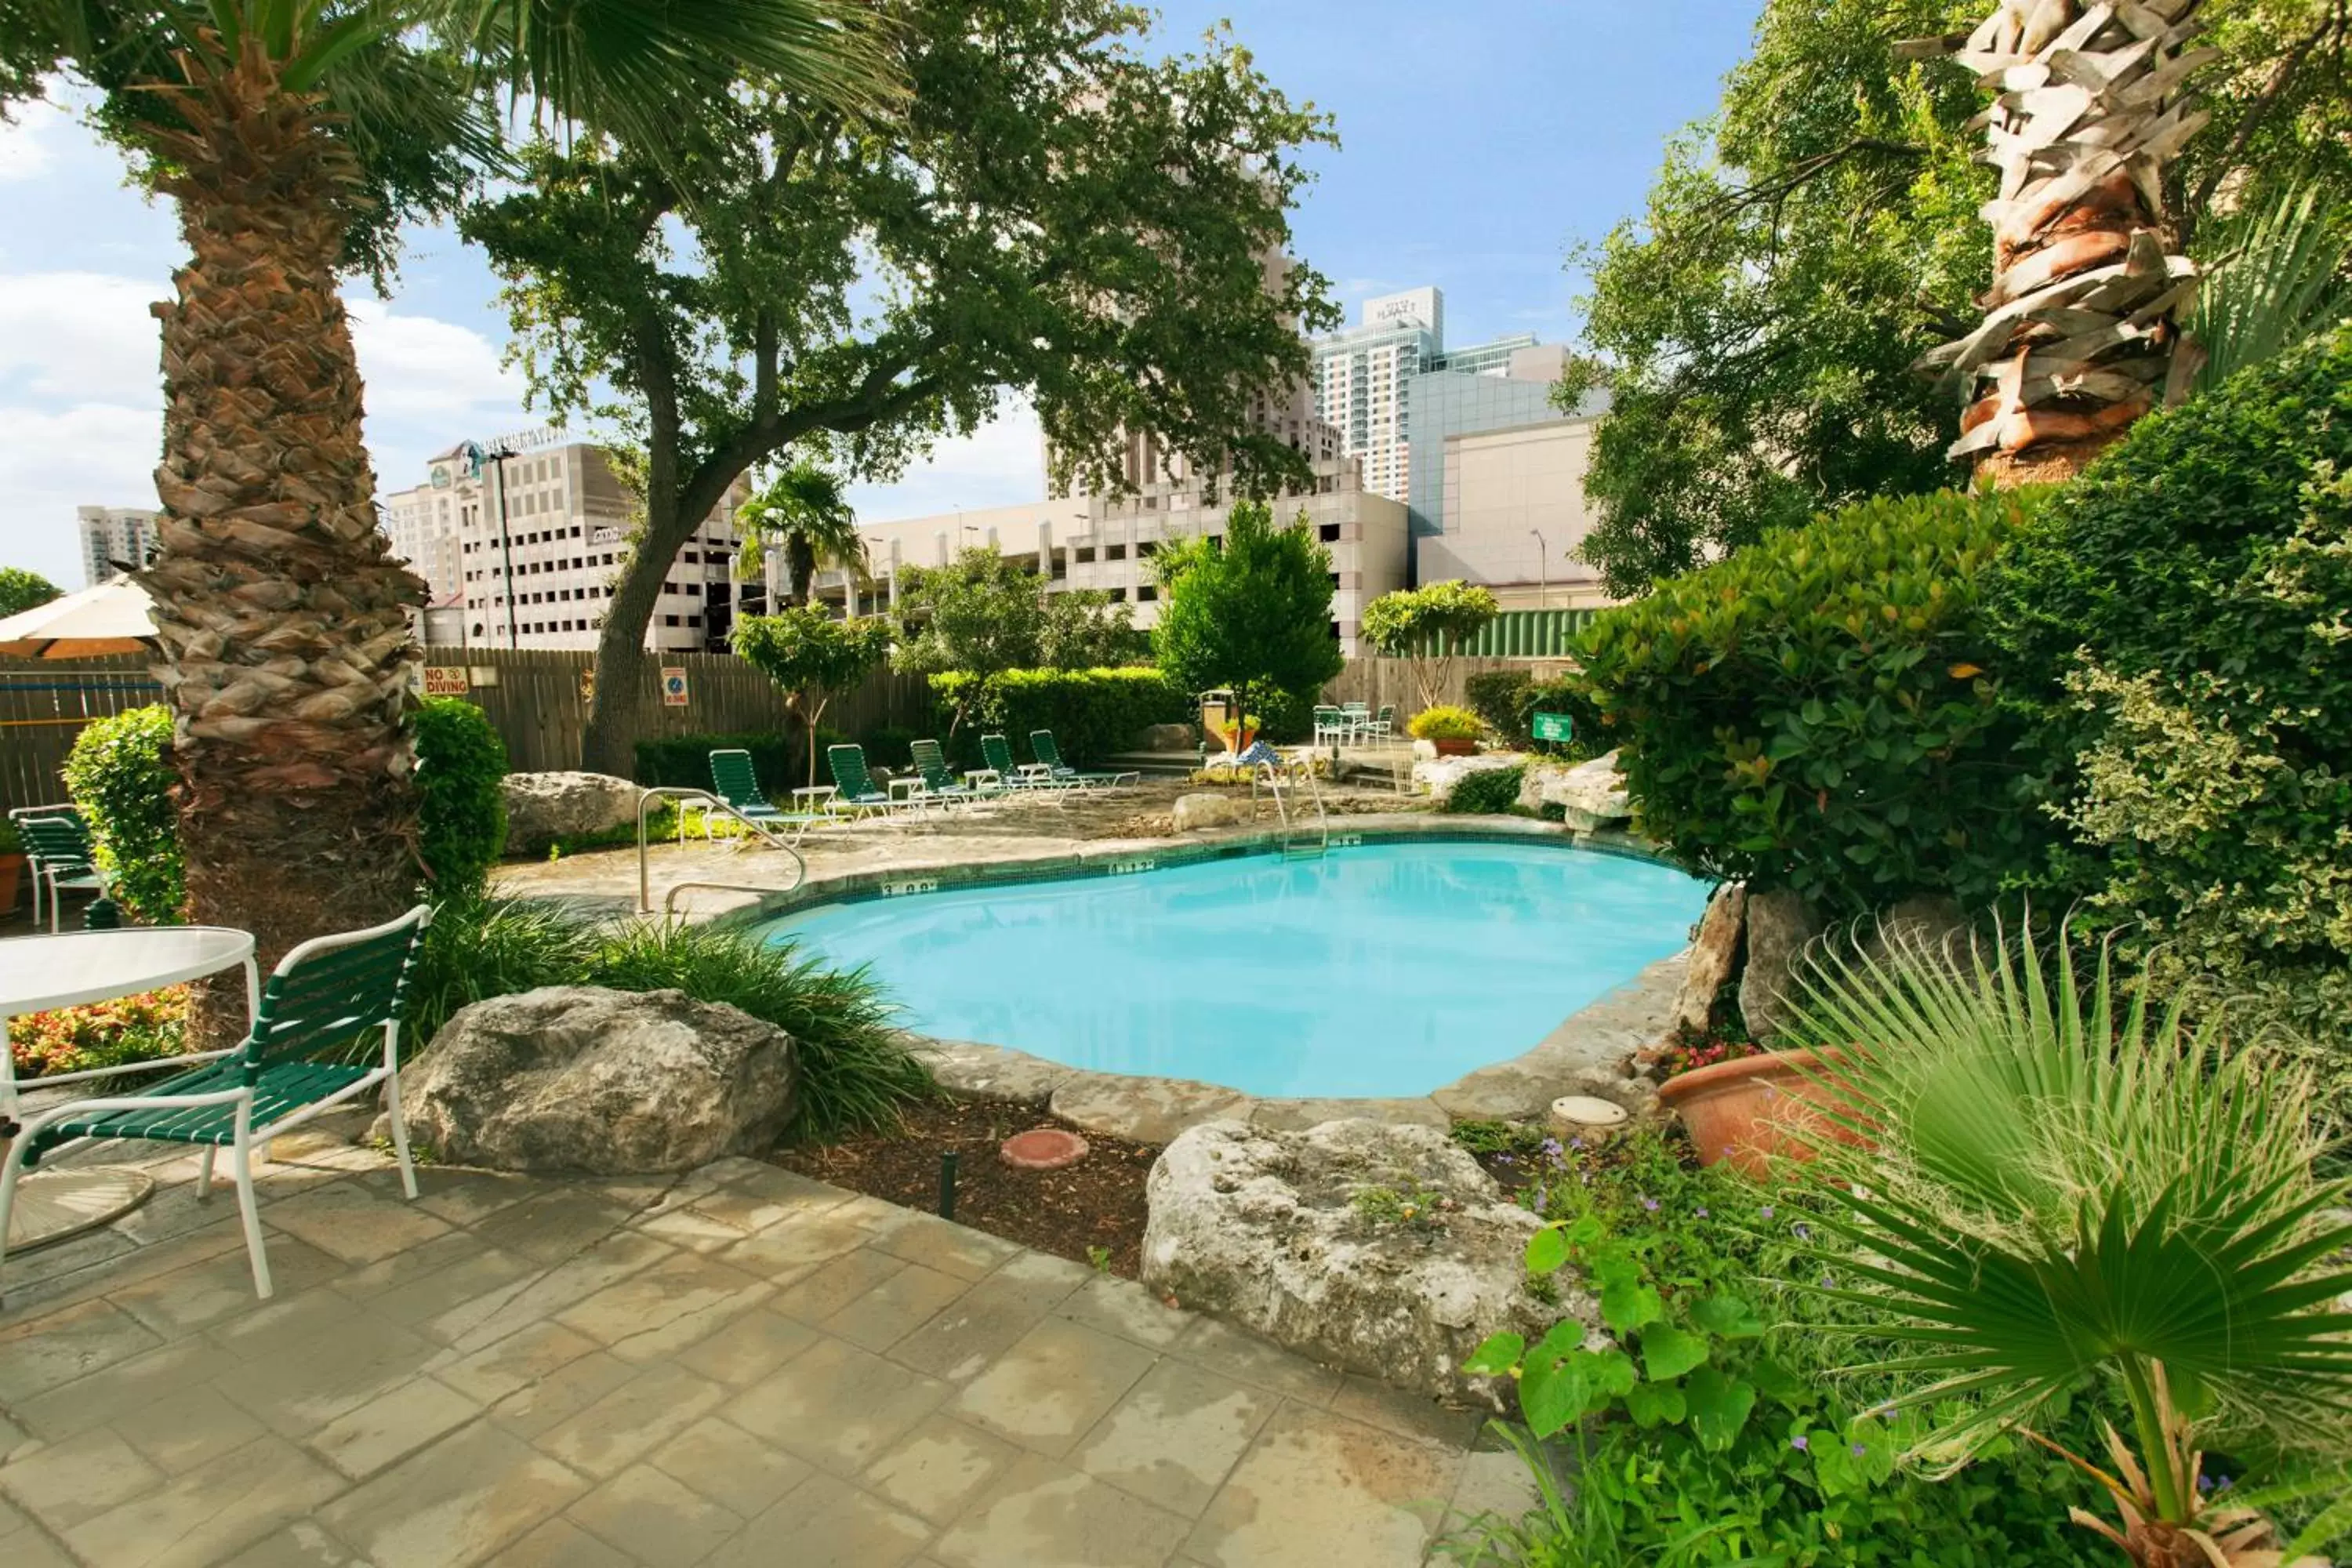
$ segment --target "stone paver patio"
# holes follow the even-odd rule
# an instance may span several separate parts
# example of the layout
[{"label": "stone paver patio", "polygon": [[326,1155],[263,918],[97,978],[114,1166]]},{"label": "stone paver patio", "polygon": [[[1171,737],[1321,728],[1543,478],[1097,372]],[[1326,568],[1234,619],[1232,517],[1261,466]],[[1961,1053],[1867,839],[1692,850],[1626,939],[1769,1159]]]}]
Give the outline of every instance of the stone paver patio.
[{"label": "stone paver patio", "polygon": [[118,1226],[8,1261],[0,1321],[0,1561],[9,1567],[317,1564],[455,1568],[467,1564],[983,1568],[1422,1563],[1445,1515],[1523,1503],[1518,1461],[1475,1447],[1476,1419],[1314,1364],[1215,1321],[1167,1308],[1135,1284],[746,1159],[677,1179],[562,1184],[427,1167],[415,1205],[373,1152],[323,1140],[266,1167],[259,1182],[278,1297],[254,1300],[230,1193],[196,1205],[191,1159],[152,1167],[173,1183]]}]

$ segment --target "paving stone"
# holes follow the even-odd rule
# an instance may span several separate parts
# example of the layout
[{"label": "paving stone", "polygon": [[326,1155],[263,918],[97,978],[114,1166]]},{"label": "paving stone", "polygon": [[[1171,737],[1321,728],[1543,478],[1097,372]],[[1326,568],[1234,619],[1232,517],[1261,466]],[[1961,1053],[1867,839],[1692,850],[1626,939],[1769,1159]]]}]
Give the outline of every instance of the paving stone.
[{"label": "paving stone", "polygon": [[653,1453],[648,1462],[702,1495],[745,1518],[758,1514],[814,1472],[812,1467],[722,1419],[709,1415]]},{"label": "paving stone", "polygon": [[349,1550],[312,1521],[299,1521],[273,1532],[226,1560],[220,1568],[366,1568]]},{"label": "paving stone", "polygon": [[8,1568],[80,1568],[67,1552],[37,1531],[27,1531],[16,1536],[0,1539],[6,1545]]},{"label": "paving stone", "polygon": [[730,1265],[772,1282],[794,1280],[808,1275],[813,1267],[863,1251],[868,1237],[866,1227],[834,1209],[794,1217],[751,1236],[715,1255]]},{"label": "paving stone", "polygon": [[838,1205],[853,1195],[845,1189],[825,1184],[767,1162],[754,1162],[761,1167],[729,1184],[730,1189],[744,1199],[764,1205],[780,1205],[797,1212],[812,1212]]},{"label": "paving stone", "polygon": [[1459,1448],[1467,1448],[1488,1419],[1486,1413],[1463,1409],[1357,1374],[1348,1373],[1328,1404],[1332,1412],[1373,1425],[1401,1436],[1436,1441]]},{"label": "paving stone", "polygon": [[362,1306],[329,1289],[313,1289],[303,1292],[279,1295],[268,1301],[250,1300],[241,1311],[206,1329],[203,1337],[247,1363],[277,1357],[287,1345],[369,1317]]},{"label": "paving stone", "polygon": [[952,1386],[884,1360],[841,1341],[824,1337],[746,1391],[722,1411],[726,1418],[760,1437],[840,1476],[856,1475],[946,1399]]},{"label": "paving stone", "polygon": [[310,1436],[307,1446],[348,1477],[362,1480],[477,1416],[481,1407],[474,1401],[427,1377],[417,1377],[327,1424]]},{"label": "paving stone", "polygon": [[931,1531],[921,1520],[898,1510],[835,1477],[819,1474],[797,1487],[708,1560],[708,1568],[773,1568],[782,1561],[794,1568],[898,1568],[929,1545]]},{"label": "paving stone", "polygon": [[463,1568],[489,1555],[576,1500],[590,1485],[584,1479],[488,1422],[476,1422],[379,1475],[321,1510],[319,1521],[379,1568]]},{"label": "paving stone", "polygon": [[334,1182],[279,1201],[270,1209],[269,1225],[348,1263],[367,1264],[417,1247],[451,1231],[449,1223],[408,1203],[383,1198],[356,1183]]},{"label": "paving stone", "polygon": [[676,1364],[719,1383],[740,1388],[761,1379],[819,1339],[815,1329],[764,1309],[737,1317],[675,1358]]},{"label": "paving stone", "polygon": [[[1024,1568],[1158,1568],[1185,1538],[1187,1520],[1139,1500],[1087,1475],[1034,1454],[1016,1463],[940,1542],[934,1554],[950,1568],[995,1568],[1016,1563]],[[1297,1562],[1346,1561],[1343,1556],[1302,1553]]]},{"label": "paving stone", "polygon": [[0,1406],[14,1406],[33,1396],[144,1352],[163,1342],[162,1336],[109,1301],[98,1299],[20,1321],[0,1331]]},{"label": "paving stone", "polygon": [[[249,1260],[241,1245],[171,1272],[127,1283],[107,1292],[112,1302],[167,1339],[185,1335],[256,1310],[261,1301],[255,1293]],[[293,1238],[269,1237],[267,1248],[276,1299],[292,1298],[345,1273],[347,1265],[339,1258]]]},{"label": "paving stone", "polygon": [[532,1441],[543,1452],[581,1472],[599,1478],[611,1476],[685,1429],[722,1401],[724,1389],[675,1365],[656,1363],[574,1415],[543,1432]]},{"label": "paving stone", "polygon": [[205,1390],[211,1378],[242,1369],[241,1360],[205,1340],[194,1339],[165,1344],[13,1405],[13,1415],[34,1436],[55,1441],[130,1415],[141,1416],[159,1400],[191,1388]]},{"label": "paving stone", "polygon": [[874,1226],[872,1245],[897,1257],[970,1280],[978,1280],[1022,1251],[1017,1244],[917,1210],[900,1207]]},{"label": "paving stone", "polygon": [[968,1289],[966,1279],[912,1262],[824,1320],[823,1327],[861,1347],[877,1352],[884,1351],[950,1304]]},{"label": "paving stone", "polygon": [[709,1258],[690,1253],[677,1253],[604,1289],[556,1314],[556,1321],[598,1340],[622,1359],[641,1363],[676,1353],[756,1305],[772,1292],[770,1284]]},{"label": "paving stone", "polygon": [[34,1439],[22,1426],[14,1423],[4,1414],[0,1414],[0,1465],[4,1465],[21,1448],[27,1447]]},{"label": "paving stone", "polygon": [[971,1288],[962,1297],[891,1348],[891,1358],[915,1369],[954,1381],[968,1381],[1060,1306],[1089,1276],[1083,1268],[1074,1278],[1055,1272],[1029,1269],[1030,1255],[1024,1255]]},{"label": "paving stone", "polygon": [[1157,1350],[1169,1348],[1192,1325],[1192,1316],[1165,1304],[1156,1294],[1135,1281],[1100,1275],[1063,1302],[1056,1314]]},{"label": "paving stone", "polygon": [[1282,1394],[1294,1401],[1318,1406],[1327,1405],[1343,1380],[1341,1372],[1315,1363],[1253,1333],[1209,1318],[1194,1318],[1190,1329],[1170,1351],[1170,1354]]},{"label": "paving stone", "polygon": [[635,1224],[635,1230],[689,1252],[712,1255],[756,1233],[688,1205],[659,1213]]},{"label": "paving stone", "polygon": [[651,1466],[636,1465],[605,1481],[572,1506],[566,1517],[650,1568],[689,1568],[735,1534],[744,1519]]},{"label": "paving stone", "polygon": [[1418,1568],[1437,1515],[1457,1479],[1458,1457],[1438,1445],[1397,1436],[1367,1425],[1292,1404],[1277,1412],[1216,1496],[1186,1542],[1186,1553],[1217,1568],[1255,1568],[1312,1560],[1344,1562],[1355,1568]]},{"label": "paving stone", "polygon": [[205,1461],[227,1448],[238,1447],[265,1434],[263,1425],[209,1386],[201,1384],[172,1394],[156,1390],[147,1404],[127,1412],[111,1424],[147,1459],[167,1474],[179,1474]]},{"label": "paving stone", "polygon": [[385,1278],[383,1265],[355,1273],[335,1284],[337,1293],[365,1306],[372,1313],[443,1340],[466,1321],[460,1310],[501,1289],[516,1288],[538,1276],[543,1268],[520,1254],[487,1247],[468,1233],[457,1231],[419,1250],[437,1250],[446,1246],[464,1251],[449,1264],[393,1281]]},{"label": "paving stone", "polygon": [[1119,1404],[1093,1428],[1072,1458],[1077,1467],[1133,1494],[1190,1517],[1205,1508],[1280,1402],[1278,1396],[1189,1363],[1165,1360],[1152,1367]]},{"label": "paving stone", "polygon": [[0,1500],[0,1542],[5,1542],[16,1533],[33,1530],[32,1522],[28,1516],[4,1500]]},{"label": "paving stone", "polygon": [[276,1432],[299,1438],[384,1394],[417,1373],[432,1348],[416,1334],[348,1308],[342,1321],[281,1346],[277,1352],[253,1361],[216,1380],[214,1386]]},{"label": "paving stone", "polygon": [[492,1568],[641,1568],[635,1559],[566,1519],[557,1518],[546,1521],[488,1560]]},{"label": "paving stone", "polygon": [[819,1327],[842,1309],[909,1267],[905,1261],[880,1251],[862,1247],[823,1264],[777,1293],[773,1304],[774,1310],[796,1320]]},{"label": "paving stone", "polygon": [[1539,1502],[1539,1489],[1526,1463],[1517,1453],[1507,1450],[1482,1449],[1466,1454],[1444,1528],[1452,1531],[1485,1515],[1515,1521]]},{"label": "paving stone", "polygon": [[454,1225],[471,1226],[497,1213],[547,1192],[544,1184],[525,1176],[489,1172],[436,1169],[419,1172],[420,1193],[415,1206]]},{"label": "paving stone", "polygon": [[314,1510],[344,1485],[333,1472],[281,1438],[267,1436],[219,1454],[153,1491],[62,1532],[67,1547],[86,1562],[134,1568],[204,1568]]},{"label": "paving stone", "polygon": [[951,1405],[957,1415],[1043,1454],[1061,1458],[1137,1383],[1156,1358],[1150,1350],[1064,1319],[1049,1317],[963,1388]]},{"label": "paving stone", "polygon": [[519,1204],[508,1205],[469,1225],[474,1234],[490,1246],[516,1252],[542,1264],[558,1263],[579,1255],[622,1228],[635,1210],[590,1188],[561,1186],[551,1189],[542,1186],[537,1195]]},{"label": "paving stone", "polygon": [[937,1413],[922,1420],[899,1444],[866,1471],[863,1483],[881,1499],[936,1522],[949,1521],[991,1479],[1019,1460],[1023,1452],[1006,1440]]},{"label": "paving stone", "polygon": [[0,1493],[58,1534],[147,1493],[163,1481],[163,1474],[112,1429],[100,1428],[69,1439],[37,1447],[0,1468]]},{"label": "paving stone", "polygon": [[518,1436],[531,1439],[572,1417],[640,1374],[639,1370],[604,1352],[599,1351],[567,1361],[550,1374],[521,1388],[493,1405],[491,1414],[496,1424]]},{"label": "paving stone", "polygon": [[[367,1264],[356,1265],[333,1282],[333,1288],[346,1297],[371,1307],[388,1295],[446,1274],[453,1266],[486,1257],[510,1257],[483,1246],[479,1238],[462,1229],[451,1227],[437,1237]],[[509,1261],[501,1266],[513,1270],[518,1265]]]},{"label": "paving stone", "polygon": [[442,1364],[438,1357],[430,1369],[446,1384],[481,1404],[495,1404],[521,1389],[540,1383],[570,1363],[599,1350],[593,1340],[559,1323],[541,1322],[523,1329],[487,1347]]},{"label": "paving stone", "polygon": [[653,1239],[624,1231],[607,1235],[576,1255],[548,1266],[542,1273],[514,1285],[501,1287],[425,1324],[424,1331],[466,1352],[478,1348],[562,1310],[618,1281],[676,1255],[675,1250]]}]

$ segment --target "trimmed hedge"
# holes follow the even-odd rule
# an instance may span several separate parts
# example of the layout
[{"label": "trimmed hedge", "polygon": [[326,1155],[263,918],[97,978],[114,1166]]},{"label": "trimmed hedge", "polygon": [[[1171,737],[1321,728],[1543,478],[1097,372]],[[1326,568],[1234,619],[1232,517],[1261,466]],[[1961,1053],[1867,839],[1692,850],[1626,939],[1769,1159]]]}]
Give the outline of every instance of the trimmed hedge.
[{"label": "trimmed hedge", "polygon": [[[1028,735],[1036,729],[1051,729],[1066,761],[1081,766],[1132,746],[1150,724],[1189,721],[1197,716],[1192,697],[1176,689],[1159,670],[1149,666],[1083,670],[1027,669],[1004,671],[984,679],[954,738],[958,757],[976,756],[980,733],[1006,734],[1019,760],[1028,759]],[[944,707],[951,710],[962,701],[974,677],[960,670],[933,674],[929,683]]]},{"label": "trimmed hedge", "polygon": [[184,918],[184,870],[172,793],[177,776],[171,761],[174,722],[167,705],[152,704],[99,720],[83,728],[62,768],[68,790],[89,826],[100,862],[111,879],[113,898],[134,920],[150,924],[173,923]]},{"label": "trimmed hedge", "polygon": [[773,732],[740,733],[702,733],[638,740],[635,746],[635,781],[645,787],[711,788],[712,779],[709,758],[713,750],[738,749],[749,752],[756,778],[765,791],[775,792],[790,788],[804,775],[804,758],[798,736]]},{"label": "trimmed hedge", "polygon": [[1532,734],[1533,716],[1537,711],[1567,713],[1573,719],[1575,740],[1556,752],[1571,758],[1597,755],[1607,749],[1599,711],[1579,676],[1570,673],[1542,680],[1520,670],[1482,671],[1465,678],[1465,704],[1513,746],[1523,750],[1538,746]]},{"label": "trimmed hedge", "polygon": [[2035,760],[2023,751],[2030,726],[2003,699],[2009,668],[1979,608],[1985,569],[2031,520],[2032,496],[1945,493],[1870,500],[1777,533],[1711,567],[1661,584],[1652,596],[1600,616],[1579,641],[1578,655],[1606,740],[1617,744],[1640,825],[1688,869],[1709,878],[1744,878],[1759,889],[1791,888],[1833,916],[1865,914],[1916,893],[1950,893],[1966,903],[1985,901],[2030,860],[2046,830],[2033,810]]},{"label": "trimmed hedge", "polygon": [[1443,806],[1449,814],[1514,814],[1526,769],[1523,765],[1468,773],[1457,781]]},{"label": "trimmed hedge", "polygon": [[478,708],[455,698],[427,698],[415,716],[416,781],[419,793],[419,849],[435,895],[444,897],[479,893],[503,852],[508,826],[501,784],[509,770],[507,752],[499,734]]}]

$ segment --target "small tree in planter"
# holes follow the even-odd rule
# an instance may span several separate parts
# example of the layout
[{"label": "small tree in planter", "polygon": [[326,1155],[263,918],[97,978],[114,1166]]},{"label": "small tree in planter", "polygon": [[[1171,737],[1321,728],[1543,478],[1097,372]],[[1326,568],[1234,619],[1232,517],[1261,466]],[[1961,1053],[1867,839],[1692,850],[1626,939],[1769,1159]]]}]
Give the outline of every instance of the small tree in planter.
[{"label": "small tree in planter", "polygon": [[1446,687],[1454,660],[1461,647],[1496,619],[1500,608],[1488,589],[1451,579],[1382,595],[1365,606],[1360,627],[1360,634],[1381,655],[1410,660],[1421,707],[1432,708]]},{"label": "small tree in planter", "polygon": [[1235,506],[1222,542],[1202,536],[1165,549],[1155,558],[1168,603],[1152,634],[1158,664],[1169,679],[1186,691],[1231,689],[1238,719],[1259,713],[1277,693],[1316,690],[1340,672],[1345,660],[1330,626],[1332,594],[1330,557],[1306,526],[1304,512],[1294,526],[1277,526],[1265,502],[1244,502]]},{"label": "small tree in planter", "polygon": [[816,728],[830,698],[863,679],[888,656],[890,626],[881,619],[835,620],[824,608],[801,605],[765,616],[746,617],[736,625],[732,640],[737,654],[788,691],[793,711],[801,718],[806,730],[809,784],[815,783]]}]

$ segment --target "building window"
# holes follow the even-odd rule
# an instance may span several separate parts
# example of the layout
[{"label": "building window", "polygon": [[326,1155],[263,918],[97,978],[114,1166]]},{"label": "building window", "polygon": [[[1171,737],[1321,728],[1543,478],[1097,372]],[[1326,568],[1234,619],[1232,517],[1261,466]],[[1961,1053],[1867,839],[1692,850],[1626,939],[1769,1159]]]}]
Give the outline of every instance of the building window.
[{"label": "building window", "polygon": [[1135,596],[1138,603],[1146,603],[1157,601],[1157,586],[1150,584],[1143,584],[1137,588]]},{"label": "building window", "polygon": [[685,626],[690,629],[699,629],[701,623],[701,618],[699,615],[689,615],[685,617]]},{"label": "building window", "polygon": [[663,618],[663,625],[667,627],[676,627],[679,626],[679,617],[675,615],[665,615]]},{"label": "building window", "polygon": [[690,550],[683,552],[683,559],[687,563],[698,564],[700,558],[697,552]]},{"label": "building window", "polygon": [[1125,561],[1127,553],[1126,546],[1122,544],[1113,544],[1105,548],[1104,558],[1107,562]]},{"label": "building window", "polygon": [[1320,525],[1318,532],[1321,542],[1336,542],[1339,541],[1341,530],[1339,523],[1328,523]]}]

